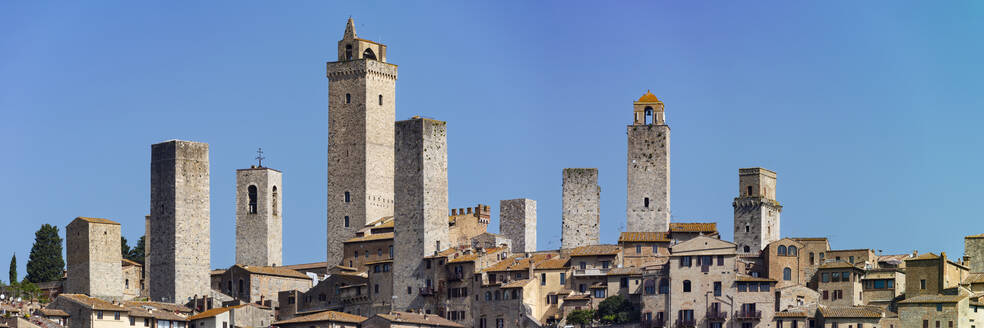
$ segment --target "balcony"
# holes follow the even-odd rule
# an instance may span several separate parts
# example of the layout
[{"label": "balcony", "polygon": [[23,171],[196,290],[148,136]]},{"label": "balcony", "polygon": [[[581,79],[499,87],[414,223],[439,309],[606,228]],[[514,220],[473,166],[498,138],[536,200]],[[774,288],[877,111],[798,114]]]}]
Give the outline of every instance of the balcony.
[{"label": "balcony", "polygon": [[662,320],[657,319],[655,320],[646,320],[644,319],[640,321],[640,327],[643,328],[664,328],[666,323]]},{"label": "balcony", "polygon": [[711,309],[706,313],[707,320],[716,322],[725,321],[727,318],[727,312],[716,310]]},{"label": "balcony", "polygon": [[448,280],[451,281],[460,281],[464,279],[464,273],[462,272],[456,272],[450,271],[452,272],[448,272]]},{"label": "balcony", "polygon": [[422,296],[433,296],[435,293],[434,289],[431,287],[421,287],[419,290],[419,294]]},{"label": "balcony", "polygon": [[610,269],[606,268],[589,268],[585,269],[576,269],[574,272],[574,276],[602,276],[607,275]]},{"label": "balcony", "polygon": [[674,326],[676,328],[695,328],[696,326],[696,321],[692,319],[677,319]]},{"label": "balcony", "polygon": [[740,320],[760,320],[761,318],[761,311],[740,311],[735,313],[735,319]]}]

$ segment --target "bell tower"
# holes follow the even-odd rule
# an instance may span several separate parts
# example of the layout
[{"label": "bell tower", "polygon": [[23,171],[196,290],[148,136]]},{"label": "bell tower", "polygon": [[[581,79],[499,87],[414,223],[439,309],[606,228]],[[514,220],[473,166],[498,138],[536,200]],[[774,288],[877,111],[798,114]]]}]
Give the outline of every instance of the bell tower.
[{"label": "bell tower", "polygon": [[395,92],[395,84],[397,77],[397,66],[386,62],[386,46],[376,42],[358,38],[353,20],[349,18],[342,38],[338,43],[337,61],[327,63],[327,77],[329,81],[329,127],[327,198],[327,259],[329,267],[338,264],[342,257],[342,244],[367,222],[393,215],[394,174]]},{"label": "bell tower", "polygon": [[670,127],[666,124],[663,103],[652,93],[648,91],[633,104],[633,124],[627,126],[628,147],[627,152],[627,194],[626,215],[627,221],[626,232],[663,232],[668,231],[670,219]]}]

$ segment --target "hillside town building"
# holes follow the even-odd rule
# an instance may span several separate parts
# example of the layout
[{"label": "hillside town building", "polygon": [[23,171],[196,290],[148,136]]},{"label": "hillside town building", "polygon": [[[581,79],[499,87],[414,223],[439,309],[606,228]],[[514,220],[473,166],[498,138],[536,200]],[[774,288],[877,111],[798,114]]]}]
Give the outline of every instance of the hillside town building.
[{"label": "hillside town building", "polygon": [[[714,220],[680,220],[670,212],[670,133],[662,101],[649,91],[633,102],[633,124],[628,125],[626,227],[615,244],[601,244],[601,225],[622,222],[622,218],[601,218],[598,168],[564,168],[561,183],[560,227],[538,225],[536,200],[523,198],[499,201],[499,232],[488,231],[493,218],[490,206],[480,203],[468,208],[450,208],[447,122],[417,116],[395,121],[396,65],[386,62],[387,45],[357,37],[351,17],[338,44],[336,61],[327,63],[329,119],[326,236],[327,248],[325,262],[285,265],[283,257],[283,197],[282,172],[259,165],[236,171],[236,263],[229,268],[211,269],[209,144],[172,140],[151,145],[150,215],[144,219],[147,239],[145,264],[120,258],[120,224],[109,220],[79,217],[66,225],[68,270],[64,281],[50,282],[51,302],[38,311],[39,325],[90,328],[148,327],[152,328],[315,327],[448,327],[501,328],[578,326],[570,318],[587,310],[599,310],[620,299],[632,309],[594,322],[623,321],[625,327],[660,328],[947,328],[984,326],[984,235],[966,236],[964,257],[949,259],[945,253],[882,254],[874,248],[836,249],[826,237],[783,236],[780,218],[783,206],[777,199],[778,173],[761,167],[738,168],[738,193],[732,198],[708,202],[734,208],[734,241],[723,240]],[[544,250],[537,242],[537,229],[561,229],[561,248]]]}]

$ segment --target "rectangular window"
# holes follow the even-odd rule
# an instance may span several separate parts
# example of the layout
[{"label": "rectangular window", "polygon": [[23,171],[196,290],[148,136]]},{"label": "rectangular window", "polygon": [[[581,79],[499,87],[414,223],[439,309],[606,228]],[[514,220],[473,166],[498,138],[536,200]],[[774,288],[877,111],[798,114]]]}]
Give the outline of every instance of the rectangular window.
[{"label": "rectangular window", "polygon": [[691,265],[691,257],[689,256],[684,256],[680,258],[680,266],[683,267],[690,267]]},{"label": "rectangular window", "polygon": [[829,299],[829,295],[828,291],[824,290],[822,294],[822,298],[825,300],[828,300]]},{"label": "rectangular window", "polygon": [[345,216],[344,219],[344,225],[345,227],[349,227],[350,225],[350,221],[349,216]]},{"label": "rectangular window", "polygon": [[561,274],[560,272],[560,284],[562,285],[566,284],[566,273],[562,272]]},{"label": "rectangular window", "polygon": [[737,283],[737,288],[739,292],[746,292],[747,290],[747,284],[745,283]]},{"label": "rectangular window", "polygon": [[850,281],[850,272],[842,272],[841,275],[842,281],[843,281],[847,282]]},{"label": "rectangular window", "polygon": [[129,317],[130,325],[131,326],[135,326],[136,320],[135,322],[135,317],[131,316]]},{"label": "rectangular window", "polygon": [[583,261],[579,263],[579,266],[581,270],[585,270],[586,268],[586,262],[583,262]]},{"label": "rectangular window", "polygon": [[637,254],[641,254],[642,245],[636,245],[636,252]]},{"label": "rectangular window", "polygon": [[97,311],[97,319],[103,319],[103,311]]},{"label": "rectangular window", "polygon": [[926,286],[926,281],[925,279],[921,279],[920,282],[920,289],[926,290],[924,289],[928,288]]},{"label": "rectangular window", "polygon": [[657,245],[653,245],[652,248],[652,253],[654,254],[658,254],[658,247]]},{"label": "rectangular window", "polygon": [[714,282],[713,289],[714,287],[714,296],[722,296],[722,283],[720,282]]},{"label": "rectangular window", "polygon": [[623,276],[620,280],[620,288],[628,288],[629,286],[628,282],[628,278],[624,277]]},{"label": "rectangular window", "polygon": [[717,265],[720,266],[724,266],[724,256],[722,255],[718,255],[717,258]]},{"label": "rectangular window", "polygon": [[426,268],[427,269],[431,269],[431,261],[429,260],[425,260]]},{"label": "rectangular window", "polygon": [[764,292],[768,292],[770,289],[770,284],[767,282],[764,282],[760,283],[760,291]]},{"label": "rectangular window", "polygon": [[546,285],[546,273],[541,273],[541,279],[540,284],[541,286]]},{"label": "rectangular window", "polygon": [[608,269],[609,267],[609,261],[601,261],[602,267],[604,269]]},{"label": "rectangular window", "polygon": [[748,291],[751,292],[758,292],[759,283],[749,283],[748,286]]},{"label": "rectangular window", "polygon": [[825,283],[830,282],[830,277],[829,273],[822,273],[822,276],[821,281]]},{"label": "rectangular window", "polygon": [[115,311],[114,314],[114,320],[120,320],[120,313],[119,311]]},{"label": "rectangular window", "polygon": [[873,288],[878,289],[885,289],[885,280],[874,280],[873,283]]}]

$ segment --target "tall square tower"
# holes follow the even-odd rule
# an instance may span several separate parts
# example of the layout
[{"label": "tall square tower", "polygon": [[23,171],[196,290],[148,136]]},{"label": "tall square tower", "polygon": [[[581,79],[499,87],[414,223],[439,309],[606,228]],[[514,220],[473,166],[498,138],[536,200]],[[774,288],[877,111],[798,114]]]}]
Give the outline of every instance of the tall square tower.
[{"label": "tall square tower", "polygon": [[521,198],[520,199],[504,200],[500,201],[500,233],[512,241],[512,250],[515,252],[534,252],[537,250],[536,243],[536,222],[537,218],[536,207],[536,201],[531,199]]},{"label": "tall square tower", "polygon": [[[395,156],[396,160],[394,249],[393,294],[393,311],[421,310],[427,306],[424,297],[435,293],[438,282],[429,279],[422,262],[423,257],[433,255],[449,246],[447,154],[446,122],[416,117],[409,120],[396,122],[395,134],[396,138]],[[426,310],[437,311],[432,308]]]},{"label": "tall square tower", "polygon": [[342,258],[342,243],[352,237],[367,221],[393,215],[395,84],[397,77],[397,66],[386,62],[386,45],[356,37],[354,23],[350,17],[343,38],[338,43],[338,61],[327,63],[327,77],[329,81],[329,128],[327,198],[327,260],[329,266],[337,265]]},{"label": "tall square tower", "polygon": [[207,295],[210,291],[210,239],[209,144],[189,141],[172,140],[152,145],[151,170],[151,220],[150,229],[153,233],[149,235],[151,245],[150,254],[150,297],[152,301],[183,303],[195,296]]},{"label": "tall square tower", "polygon": [[121,245],[121,227],[119,223],[106,219],[96,218],[78,217],[66,226],[66,247],[68,276],[64,292],[71,294],[85,294],[97,298],[113,300],[122,300],[123,294],[123,285]]},{"label": "tall square tower", "polygon": [[236,212],[236,263],[245,266],[282,266],[282,172],[270,168],[254,166],[248,169],[237,169]]},{"label": "tall square tower", "polygon": [[632,125],[627,126],[627,202],[626,206],[627,232],[665,232],[669,230],[670,216],[670,128],[666,123],[663,103],[654,95],[648,91],[643,96],[633,103],[634,116]]},{"label": "tall square tower", "polygon": [[734,238],[740,254],[757,256],[768,244],[780,239],[780,216],[782,207],[776,199],[776,173],[763,168],[741,168],[739,172],[739,196],[733,200],[734,216]]},{"label": "tall square tower", "polygon": [[582,246],[599,244],[600,238],[600,187],[598,183],[598,168],[565,168],[563,172],[562,201],[562,234],[561,247],[565,249],[574,248]]}]

